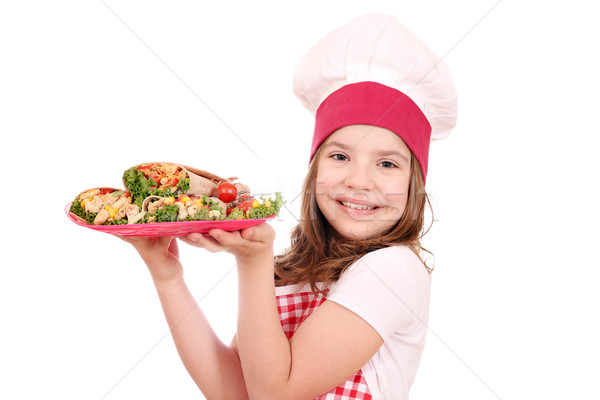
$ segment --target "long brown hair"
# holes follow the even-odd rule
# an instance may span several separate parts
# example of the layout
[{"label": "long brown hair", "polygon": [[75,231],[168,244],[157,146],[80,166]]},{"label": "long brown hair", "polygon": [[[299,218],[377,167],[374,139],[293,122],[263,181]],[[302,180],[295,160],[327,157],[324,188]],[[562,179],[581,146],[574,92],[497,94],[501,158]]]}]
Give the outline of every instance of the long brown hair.
[{"label": "long brown hair", "polygon": [[[321,146],[314,155],[302,188],[301,220],[291,233],[291,245],[284,254],[275,258],[275,274],[277,286],[309,282],[314,293],[321,291],[317,287],[317,282],[331,283],[337,281],[343,272],[357,260],[369,252],[394,245],[407,245],[423,262],[422,253],[428,251],[421,246],[421,238],[426,233],[423,229],[426,204],[430,206],[419,164],[414,155],[411,155],[411,174],[406,209],[396,225],[385,232],[369,238],[357,240],[346,239],[339,235],[329,235],[332,229],[317,205],[315,192],[318,163],[323,146]],[[433,269],[424,264],[430,274]]]}]

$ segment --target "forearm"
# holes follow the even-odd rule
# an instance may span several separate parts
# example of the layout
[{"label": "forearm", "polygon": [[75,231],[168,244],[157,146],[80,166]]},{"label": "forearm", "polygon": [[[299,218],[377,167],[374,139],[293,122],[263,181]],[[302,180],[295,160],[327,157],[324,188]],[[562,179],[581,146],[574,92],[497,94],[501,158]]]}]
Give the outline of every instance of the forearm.
[{"label": "forearm", "polygon": [[275,394],[279,399],[286,391],[292,361],[289,343],[283,331],[278,314],[273,280],[272,257],[269,264],[268,258],[264,262],[268,265],[250,266],[238,262],[239,294],[238,327],[237,337],[240,357],[245,377],[247,389],[251,399],[261,399],[272,398]]},{"label": "forearm", "polygon": [[172,336],[181,359],[188,372],[207,399],[243,399],[247,398],[246,390],[240,362],[236,354],[217,337],[205,316],[190,292],[182,277],[169,282],[155,282],[156,289]]}]

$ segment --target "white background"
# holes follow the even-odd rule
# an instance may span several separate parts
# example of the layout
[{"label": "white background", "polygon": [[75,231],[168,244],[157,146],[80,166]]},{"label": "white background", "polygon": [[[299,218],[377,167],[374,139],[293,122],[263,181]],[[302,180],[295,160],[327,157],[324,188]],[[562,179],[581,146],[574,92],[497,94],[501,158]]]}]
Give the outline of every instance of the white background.
[{"label": "white background", "polygon": [[[428,187],[437,220],[424,243],[436,255],[428,340],[411,399],[599,399],[600,324],[598,318],[600,264],[596,255],[599,198],[597,153],[599,71],[597,14],[586,6],[592,2],[512,1],[369,1],[305,1],[283,6],[281,2],[104,1],[3,2],[0,8],[0,123],[3,182],[0,294],[0,398],[121,399],[196,399],[202,397],[178,359],[148,273],[132,248],[112,236],[78,227],[66,219],[63,207],[84,189],[100,186],[121,186],[121,172],[138,163],[163,160],[188,164],[226,176],[237,176],[260,194],[281,190],[288,203],[277,222],[277,250],[283,249],[298,213],[300,184],[305,173],[312,127],[311,118],[292,94],[291,77],[298,58],[316,39],[364,12],[376,10],[394,14],[445,60],[454,75],[460,101],[459,124],[449,139],[431,147]],[[231,256],[209,254],[181,245],[189,284],[221,337],[228,343],[235,330],[236,275]]]}]

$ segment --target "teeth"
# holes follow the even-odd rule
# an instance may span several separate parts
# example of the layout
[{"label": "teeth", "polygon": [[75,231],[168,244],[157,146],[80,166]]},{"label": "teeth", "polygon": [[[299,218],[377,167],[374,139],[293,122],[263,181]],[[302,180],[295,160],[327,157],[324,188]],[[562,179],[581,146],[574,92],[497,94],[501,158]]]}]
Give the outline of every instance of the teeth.
[{"label": "teeth", "polygon": [[354,209],[363,210],[371,210],[375,208],[376,207],[371,207],[363,205],[356,204],[348,202],[341,202],[343,205]]}]

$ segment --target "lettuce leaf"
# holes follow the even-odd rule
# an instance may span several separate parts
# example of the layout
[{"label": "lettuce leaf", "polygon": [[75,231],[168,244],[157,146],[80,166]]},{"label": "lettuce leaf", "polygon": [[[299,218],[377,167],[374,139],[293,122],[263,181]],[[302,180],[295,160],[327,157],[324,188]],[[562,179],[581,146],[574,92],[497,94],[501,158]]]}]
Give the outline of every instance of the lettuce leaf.
[{"label": "lettuce leaf", "polygon": [[271,198],[265,199],[261,197],[262,203],[258,207],[254,207],[250,209],[249,216],[250,219],[258,219],[265,218],[269,217],[273,215],[277,215],[284,203],[280,192],[275,192],[275,199]]},{"label": "lettuce leaf", "polygon": [[155,213],[155,222],[176,222],[178,218],[179,211],[179,207],[176,205],[163,205],[157,209]]},{"label": "lettuce leaf", "polygon": [[190,188],[190,180],[189,178],[185,178],[180,180],[177,186],[181,191],[184,194],[188,192]]},{"label": "lettuce leaf", "polygon": [[143,200],[150,195],[151,188],[157,186],[157,184],[152,178],[146,178],[143,172],[139,171],[136,167],[132,167],[124,173],[123,178],[126,188],[131,194],[133,202],[141,208]]}]

